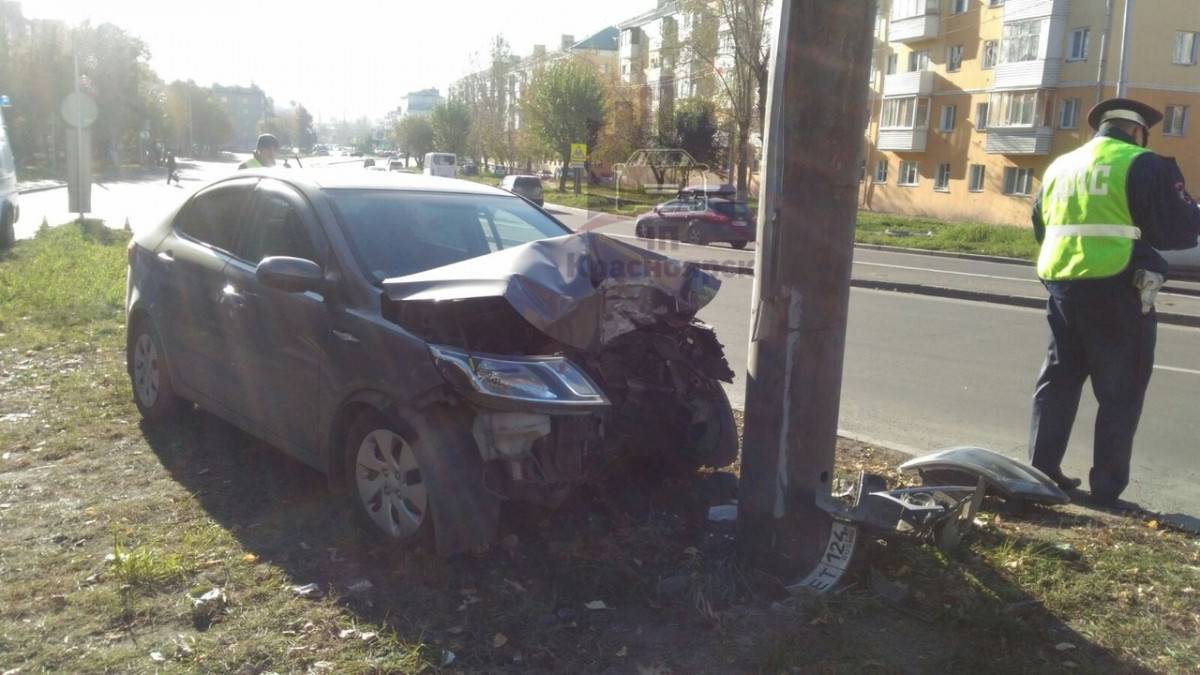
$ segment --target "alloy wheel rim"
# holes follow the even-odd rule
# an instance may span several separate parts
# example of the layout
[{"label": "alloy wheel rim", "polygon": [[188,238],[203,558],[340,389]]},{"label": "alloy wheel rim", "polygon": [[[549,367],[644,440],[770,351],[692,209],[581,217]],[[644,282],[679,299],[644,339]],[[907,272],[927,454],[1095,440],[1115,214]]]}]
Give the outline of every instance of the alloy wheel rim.
[{"label": "alloy wheel rim", "polygon": [[356,455],[356,481],[360,500],[367,514],[378,528],[391,539],[403,539],[411,536],[419,530],[428,512],[428,495],[418,463],[410,445],[396,433],[387,429],[379,429],[367,434],[361,442]]},{"label": "alloy wheel rim", "polygon": [[135,390],[139,400],[145,408],[153,407],[157,401],[159,391],[161,375],[159,361],[155,344],[149,334],[142,333],[135,344],[134,353],[133,373]]}]

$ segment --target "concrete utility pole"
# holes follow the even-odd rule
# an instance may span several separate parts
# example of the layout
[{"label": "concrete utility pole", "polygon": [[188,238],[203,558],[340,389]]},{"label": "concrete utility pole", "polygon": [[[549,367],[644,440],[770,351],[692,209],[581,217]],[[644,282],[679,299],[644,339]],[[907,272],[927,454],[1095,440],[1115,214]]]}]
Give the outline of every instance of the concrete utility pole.
[{"label": "concrete utility pole", "polygon": [[759,217],[761,232],[755,268],[738,527],[739,545],[752,563],[787,579],[806,573],[820,557],[829,537],[832,520],[818,504],[830,494],[836,439],[856,212],[876,5],[876,1],[777,0]]},{"label": "concrete utility pole", "polygon": [[1131,52],[1130,37],[1131,24],[1134,11],[1135,0],[1126,0],[1123,13],[1121,33],[1119,70],[1116,97],[1125,97],[1127,92],[1128,76],[1128,65]]}]

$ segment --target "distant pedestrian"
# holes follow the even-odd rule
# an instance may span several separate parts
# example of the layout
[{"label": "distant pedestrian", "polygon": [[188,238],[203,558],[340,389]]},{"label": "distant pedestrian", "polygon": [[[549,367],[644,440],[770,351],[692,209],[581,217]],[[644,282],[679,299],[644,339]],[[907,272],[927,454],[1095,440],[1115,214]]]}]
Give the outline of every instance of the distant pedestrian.
[{"label": "distant pedestrian", "polygon": [[1030,442],[1030,462],[1065,489],[1076,489],[1082,481],[1065,476],[1061,469],[1085,380],[1090,377],[1099,408],[1095,425],[1093,462],[1089,477],[1092,502],[1114,504],[1128,484],[1133,442],[1153,368],[1157,322],[1153,301],[1169,270],[1159,251],[1194,248],[1200,231],[1200,210],[1186,191],[1184,178],[1175,162],[1146,149],[1150,130],[1164,118],[1157,109],[1137,101],[1119,98],[1102,101],[1091,110],[1087,121],[1097,133],[1087,144],[1056,159],[1047,170],[1031,217],[1041,247],[1036,271],[1049,291],[1047,315],[1051,331],[1051,343],[1034,392]]},{"label": "distant pedestrian", "polygon": [[172,152],[169,153],[166,161],[167,173],[167,183],[169,186],[173,179],[178,186],[180,183],[177,171],[177,164],[175,154]]},{"label": "distant pedestrian", "polygon": [[275,154],[279,147],[279,141],[271,134],[267,133],[259,136],[257,142],[255,151],[253,157],[241,163],[238,168],[243,169],[255,168],[274,167],[276,163]]}]

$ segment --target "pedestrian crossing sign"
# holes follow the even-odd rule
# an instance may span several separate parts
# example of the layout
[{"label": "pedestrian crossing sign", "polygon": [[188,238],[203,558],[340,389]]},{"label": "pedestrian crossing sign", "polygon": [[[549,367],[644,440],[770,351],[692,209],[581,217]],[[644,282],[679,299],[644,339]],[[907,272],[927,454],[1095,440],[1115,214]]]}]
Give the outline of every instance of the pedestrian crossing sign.
[{"label": "pedestrian crossing sign", "polygon": [[580,143],[573,143],[571,146],[571,155],[570,168],[584,168],[587,156],[587,145]]}]

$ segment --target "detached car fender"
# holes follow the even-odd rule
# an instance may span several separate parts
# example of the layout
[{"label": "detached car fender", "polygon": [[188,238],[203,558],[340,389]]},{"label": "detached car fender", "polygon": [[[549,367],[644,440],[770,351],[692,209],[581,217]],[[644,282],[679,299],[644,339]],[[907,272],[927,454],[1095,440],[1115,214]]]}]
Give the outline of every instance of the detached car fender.
[{"label": "detached car fender", "polygon": [[1047,476],[1036,468],[990,450],[978,447],[955,447],[912,459],[900,465],[899,469],[904,472],[920,474],[926,484],[958,485],[974,483],[976,479],[983,478],[988,488],[1006,499],[1018,499],[1030,502],[1048,504],[1064,504],[1070,502],[1070,497]]}]

